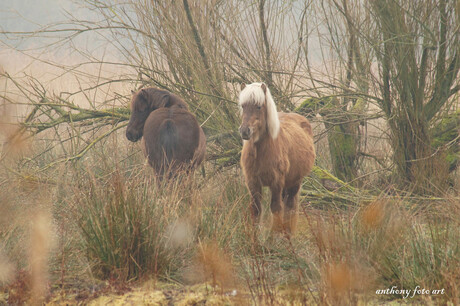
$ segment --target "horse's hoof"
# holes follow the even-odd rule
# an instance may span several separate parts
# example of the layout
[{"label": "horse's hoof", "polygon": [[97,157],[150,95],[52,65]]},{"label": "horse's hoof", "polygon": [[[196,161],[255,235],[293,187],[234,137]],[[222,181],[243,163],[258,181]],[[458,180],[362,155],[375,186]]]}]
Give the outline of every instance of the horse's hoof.
[{"label": "horse's hoof", "polygon": [[278,213],[273,213],[273,217],[272,230],[274,232],[282,233],[284,230],[284,225],[282,212],[276,212]]}]

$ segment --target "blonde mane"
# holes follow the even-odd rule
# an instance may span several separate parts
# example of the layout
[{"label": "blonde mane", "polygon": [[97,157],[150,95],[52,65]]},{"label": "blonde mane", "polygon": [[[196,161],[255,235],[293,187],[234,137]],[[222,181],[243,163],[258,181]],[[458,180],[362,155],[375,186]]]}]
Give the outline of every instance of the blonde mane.
[{"label": "blonde mane", "polygon": [[[260,106],[264,105],[266,100],[267,114],[267,125],[269,134],[272,139],[276,139],[278,135],[280,127],[280,123],[277,112],[276,105],[273,99],[269,89],[265,84],[261,83],[253,83],[246,86],[240,93],[239,98],[239,105],[240,107],[245,104],[254,104]],[[262,84],[265,88],[265,93],[262,87]]]}]

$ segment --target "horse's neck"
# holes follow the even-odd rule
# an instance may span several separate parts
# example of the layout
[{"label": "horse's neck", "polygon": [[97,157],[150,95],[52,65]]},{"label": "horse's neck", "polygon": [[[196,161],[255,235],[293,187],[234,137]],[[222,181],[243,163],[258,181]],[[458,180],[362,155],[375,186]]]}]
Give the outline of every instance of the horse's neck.
[{"label": "horse's neck", "polygon": [[262,154],[269,154],[274,150],[275,146],[275,142],[270,136],[268,133],[264,133],[262,137],[256,143],[252,143],[259,156]]}]

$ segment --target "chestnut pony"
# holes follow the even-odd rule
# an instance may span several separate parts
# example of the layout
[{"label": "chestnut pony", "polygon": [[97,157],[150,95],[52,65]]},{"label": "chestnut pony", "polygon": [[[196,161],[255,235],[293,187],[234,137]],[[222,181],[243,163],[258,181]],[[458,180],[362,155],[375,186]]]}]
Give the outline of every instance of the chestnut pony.
[{"label": "chestnut pony", "polygon": [[273,223],[272,230],[280,232],[284,231],[288,236],[295,230],[297,219],[297,211],[299,191],[304,177],[309,174],[313,166],[315,158],[312,129],[308,120],[303,116],[293,113],[277,112],[276,107],[270,92],[266,85],[262,83],[255,83],[248,85],[242,84],[242,90],[239,96],[239,104],[242,115],[242,123],[239,129],[243,142],[243,146],[241,158],[241,164],[247,187],[251,195],[251,211],[254,223],[259,223],[261,208],[262,186],[268,186],[271,191],[271,202],[270,206],[273,217]]},{"label": "chestnut pony", "polygon": [[146,88],[134,93],[131,104],[131,116],[127,127],[126,134],[127,139],[133,142],[137,141],[143,137],[143,141],[142,145],[144,153],[148,159],[149,163],[154,169],[157,175],[163,177],[167,171],[169,179],[179,171],[183,170],[187,172],[198,166],[204,159],[206,148],[206,141],[204,133],[193,114],[189,112],[187,104],[179,97],[167,91],[154,88]]}]

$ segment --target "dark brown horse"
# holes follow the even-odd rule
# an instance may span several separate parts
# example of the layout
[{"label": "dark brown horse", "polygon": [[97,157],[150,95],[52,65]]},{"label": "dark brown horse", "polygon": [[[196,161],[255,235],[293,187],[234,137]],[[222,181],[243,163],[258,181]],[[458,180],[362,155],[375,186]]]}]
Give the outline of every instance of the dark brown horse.
[{"label": "dark brown horse", "polygon": [[239,130],[243,140],[243,147],[241,159],[241,164],[248,189],[251,195],[251,210],[254,223],[259,223],[261,208],[262,186],[268,186],[271,191],[271,202],[270,206],[273,216],[273,231],[283,231],[289,235],[294,231],[297,220],[297,208],[299,191],[304,177],[309,174],[313,166],[315,158],[315,152],[311,125],[306,118],[294,113],[278,113],[275,104],[268,88],[262,83],[254,83],[246,86],[243,84],[239,99],[239,103],[242,113],[242,123]]},{"label": "dark brown horse", "polygon": [[158,175],[163,177],[166,172],[170,177],[182,170],[187,172],[197,167],[204,159],[206,148],[206,141],[204,133],[193,114],[189,112],[187,104],[179,97],[167,91],[154,88],[147,88],[139,91],[133,95],[131,106],[131,115],[126,132],[126,136],[128,140],[135,142],[143,137],[143,150],[150,164]]}]

